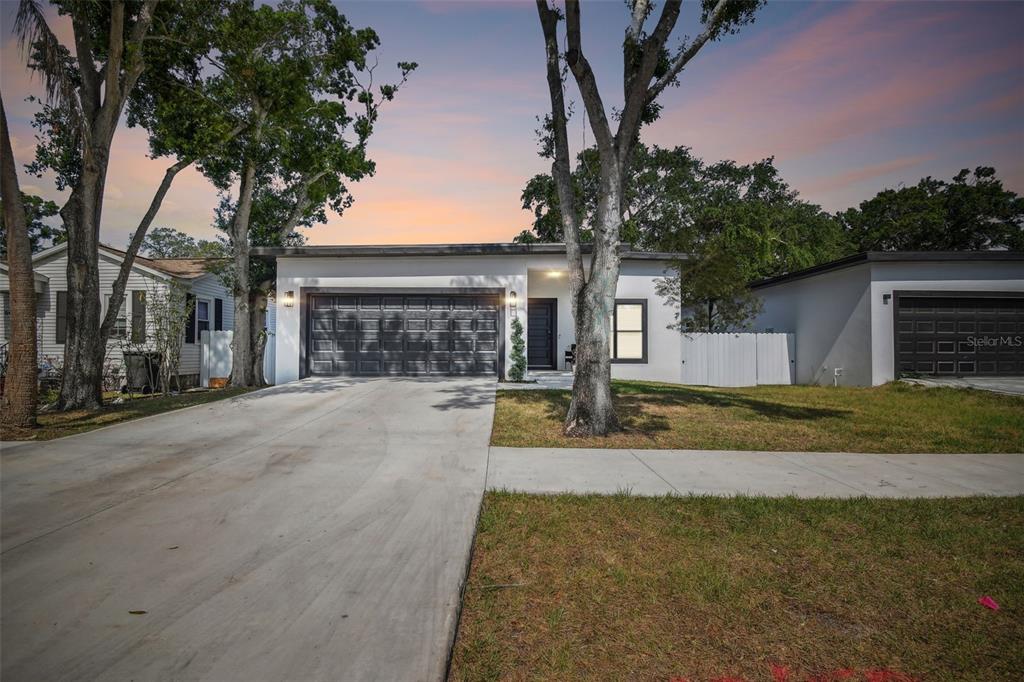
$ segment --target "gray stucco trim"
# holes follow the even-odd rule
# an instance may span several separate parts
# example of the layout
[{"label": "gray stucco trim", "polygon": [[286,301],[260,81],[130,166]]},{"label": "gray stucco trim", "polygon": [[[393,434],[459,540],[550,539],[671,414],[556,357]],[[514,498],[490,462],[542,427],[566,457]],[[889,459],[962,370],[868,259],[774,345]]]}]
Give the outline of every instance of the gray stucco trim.
[{"label": "gray stucco trim", "polygon": [[953,252],[945,251],[923,252],[893,251],[891,252],[862,252],[826,263],[790,273],[754,282],[749,285],[749,289],[758,289],[814,276],[828,272],[872,262],[991,262],[1024,261],[1024,252],[1012,251],[965,251]]},{"label": "gray stucco trim", "polygon": [[[306,257],[313,258],[336,257],[405,257],[428,256],[491,256],[498,255],[515,256],[565,254],[565,245],[560,243],[525,244],[509,243],[483,243],[475,244],[397,245],[315,246],[287,247],[252,247],[251,255],[261,257]],[[688,260],[693,256],[684,253],[632,251],[624,246],[620,250],[620,257],[624,260],[644,260],[665,261]],[[589,245],[584,245],[583,253],[591,252]]]}]

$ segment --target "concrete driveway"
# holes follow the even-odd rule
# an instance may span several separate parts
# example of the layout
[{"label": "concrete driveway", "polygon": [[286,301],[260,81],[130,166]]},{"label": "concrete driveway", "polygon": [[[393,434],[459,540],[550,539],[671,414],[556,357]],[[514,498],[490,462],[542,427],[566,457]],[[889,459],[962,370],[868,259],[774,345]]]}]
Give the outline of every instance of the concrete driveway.
[{"label": "concrete driveway", "polygon": [[923,377],[919,378],[906,378],[902,381],[925,386],[936,387],[968,388],[1010,395],[1024,395],[1024,377]]},{"label": "concrete driveway", "polygon": [[219,402],[48,443],[5,446],[2,455],[2,676],[4,680],[190,680],[429,680],[443,677],[484,482],[495,387],[490,380],[306,380]]}]

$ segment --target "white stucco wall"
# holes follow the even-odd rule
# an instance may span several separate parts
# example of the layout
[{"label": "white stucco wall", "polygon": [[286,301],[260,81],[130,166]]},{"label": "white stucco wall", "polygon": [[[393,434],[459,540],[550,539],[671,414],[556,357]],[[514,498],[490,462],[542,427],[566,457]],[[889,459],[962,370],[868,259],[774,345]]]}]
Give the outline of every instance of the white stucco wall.
[{"label": "white stucco wall", "polygon": [[[567,277],[549,277],[548,273],[566,270],[565,256],[559,255],[495,256],[348,257],[342,258],[278,257],[278,294],[295,291],[296,303],[293,307],[278,306],[275,328],[275,384],[298,380],[301,341],[300,316],[302,289],[307,288],[383,289],[390,288],[501,288],[507,296],[514,291],[518,300],[516,314],[526,328],[527,322],[526,308],[529,297],[558,298],[558,330],[557,351],[559,367],[564,367],[563,352],[574,340]],[[662,276],[666,264],[654,261],[624,261],[622,266],[617,296],[621,298],[646,298],[648,302],[648,364],[613,364],[612,377],[678,381],[681,374],[679,333],[665,328],[675,317],[672,308],[664,304],[655,291],[655,278]],[[504,310],[505,368],[510,366],[510,312],[506,301]]]},{"label": "white stucco wall", "polygon": [[913,262],[897,263],[877,262],[871,264],[871,300],[872,386],[894,380],[894,321],[892,299],[886,304],[882,299],[896,291],[934,291],[971,292],[1024,291],[1024,263],[988,261],[984,262]]},{"label": "white stucco wall", "polygon": [[759,289],[755,292],[762,298],[763,308],[753,324],[756,331],[795,332],[796,383],[829,385],[833,383],[835,368],[842,368],[839,385],[869,385],[871,381],[871,336],[870,271],[866,264]]}]

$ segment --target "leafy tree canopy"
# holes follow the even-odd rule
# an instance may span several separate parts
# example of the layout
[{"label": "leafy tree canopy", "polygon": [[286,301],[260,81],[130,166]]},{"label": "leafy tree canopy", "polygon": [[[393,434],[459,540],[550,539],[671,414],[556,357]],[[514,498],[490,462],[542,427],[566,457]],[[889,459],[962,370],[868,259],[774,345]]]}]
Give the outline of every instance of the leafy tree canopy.
[{"label": "leafy tree canopy", "polygon": [[840,213],[839,217],[855,251],[888,250],[926,251],[937,250],[980,250],[1006,248],[1013,250],[1024,250],[1024,199],[1005,189],[992,167],[978,167],[973,172],[964,168],[949,182],[926,177],[913,186],[885,190],[856,207]]},{"label": "leafy tree canopy", "polygon": [[170,227],[155,227],[148,231],[141,248],[142,253],[151,258],[224,258],[229,254],[223,241],[198,239],[190,235]]},{"label": "leafy tree canopy", "polygon": [[[817,206],[801,200],[781,177],[771,158],[748,165],[726,160],[708,165],[685,147],[665,148],[638,144],[623,193],[623,239],[639,249],[693,254],[694,258],[679,264],[679,270],[663,282],[664,293],[682,306],[681,329],[719,331],[743,326],[757,309],[745,283],[841,256],[847,245],[837,222]],[[534,213],[533,231],[521,234],[516,241],[561,241],[561,220],[554,183],[549,175],[537,175],[528,182],[522,194],[523,206]],[[581,152],[572,180],[583,222],[582,237],[589,240],[596,211],[599,173],[595,148]]]},{"label": "leafy tree canopy", "polygon": [[[34,253],[64,240],[64,234],[62,229],[47,222],[47,219],[52,218],[58,214],[58,207],[53,201],[45,200],[39,196],[27,194],[22,191],[21,198],[25,214],[31,248]],[[0,259],[7,260],[7,229],[2,211],[2,202],[0,202]]]}]

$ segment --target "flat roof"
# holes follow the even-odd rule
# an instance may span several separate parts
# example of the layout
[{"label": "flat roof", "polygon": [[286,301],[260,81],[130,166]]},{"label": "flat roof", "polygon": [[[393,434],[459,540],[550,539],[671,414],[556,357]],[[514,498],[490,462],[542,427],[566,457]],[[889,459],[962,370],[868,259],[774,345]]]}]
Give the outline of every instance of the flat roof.
[{"label": "flat roof", "polygon": [[756,289],[795,280],[807,278],[828,272],[871,262],[975,262],[998,261],[1024,261],[1024,252],[1014,251],[996,251],[872,251],[859,253],[822,264],[793,272],[757,281],[749,285],[751,289]]},{"label": "flat roof", "polygon": [[[473,244],[370,245],[277,247],[253,247],[250,254],[261,257],[396,257],[439,256],[484,256],[505,255],[510,256],[566,254],[565,243],[537,243],[531,244],[509,243],[478,243]],[[652,252],[631,250],[624,244],[620,249],[620,257],[625,260],[683,260],[691,258],[689,254],[670,252]],[[585,244],[581,246],[584,253],[590,253],[591,245]]]}]

